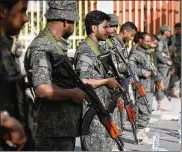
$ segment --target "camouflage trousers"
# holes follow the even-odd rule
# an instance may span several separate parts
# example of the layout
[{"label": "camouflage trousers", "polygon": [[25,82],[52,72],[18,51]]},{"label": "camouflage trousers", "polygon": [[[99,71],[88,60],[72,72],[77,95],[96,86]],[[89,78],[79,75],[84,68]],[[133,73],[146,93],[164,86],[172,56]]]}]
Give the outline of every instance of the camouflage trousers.
[{"label": "camouflage trousers", "polygon": [[171,82],[170,86],[173,87],[178,88],[179,90],[181,83],[181,63],[180,65],[178,64],[174,64],[175,70],[175,74],[171,77],[171,81],[170,84]]},{"label": "camouflage trousers", "polygon": [[[91,123],[90,128],[90,133],[87,135],[82,135],[81,138],[81,142],[82,150],[85,151],[112,151],[112,149],[117,149],[117,146],[115,142],[110,136],[105,128],[100,122],[97,116],[95,116]],[[119,110],[116,108],[113,113],[112,116],[112,118],[118,128],[120,128],[120,116],[117,110]]]},{"label": "camouflage trousers", "polygon": [[35,139],[35,150],[38,151],[74,151],[75,145],[75,139],[76,141],[75,137],[49,137],[45,138],[47,137],[40,138],[40,137]]},{"label": "camouflage trousers", "polygon": [[159,72],[163,78],[164,84],[167,89],[169,86],[170,79],[171,75],[170,76],[169,68],[166,68],[162,67],[164,68],[161,67],[157,70],[159,70]]},{"label": "camouflage trousers", "polygon": [[[144,101],[140,96],[137,90],[135,93],[136,104],[137,114],[137,129],[142,129],[146,128],[148,124],[151,117],[151,115],[148,111]],[[146,96],[150,110],[152,110],[152,105],[154,93],[148,92],[146,92]]]},{"label": "camouflage trousers", "polygon": [[[171,75],[170,76],[169,68],[164,67],[160,67],[159,69],[158,67],[158,70],[162,77],[164,82],[164,87],[168,89],[169,87]],[[165,96],[163,92],[161,90],[157,89],[156,92],[155,97],[156,95],[156,100],[162,100]]]}]

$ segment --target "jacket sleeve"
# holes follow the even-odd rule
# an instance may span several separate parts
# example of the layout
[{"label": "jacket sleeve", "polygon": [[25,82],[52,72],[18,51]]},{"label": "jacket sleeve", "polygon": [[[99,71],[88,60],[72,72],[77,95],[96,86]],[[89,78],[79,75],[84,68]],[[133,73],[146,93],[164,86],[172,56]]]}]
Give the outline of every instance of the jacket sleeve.
[{"label": "jacket sleeve", "polygon": [[[157,58],[161,63],[166,64],[168,60],[168,59],[163,56],[166,55],[163,53],[164,45],[162,41],[159,41],[158,45],[157,43],[156,52],[156,56]],[[163,54],[164,54],[164,55],[163,55]]]},{"label": "jacket sleeve", "polygon": [[138,66],[139,62],[138,62],[140,57],[138,56],[140,55],[138,55],[134,53],[130,55],[129,59],[129,63],[132,70],[139,76],[144,76],[144,75],[146,71],[145,69]]}]

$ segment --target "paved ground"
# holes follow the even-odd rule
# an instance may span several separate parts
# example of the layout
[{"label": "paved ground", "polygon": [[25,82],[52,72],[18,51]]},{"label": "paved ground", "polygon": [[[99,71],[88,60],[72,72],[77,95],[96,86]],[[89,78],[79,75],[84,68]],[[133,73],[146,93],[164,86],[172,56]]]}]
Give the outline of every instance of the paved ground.
[{"label": "paved ground", "polygon": [[[181,151],[181,144],[178,143],[179,138],[178,129],[178,121],[177,121],[179,113],[181,110],[181,99],[173,98],[172,98],[171,102],[168,102],[167,100],[166,108],[167,108],[171,111],[167,112],[162,112],[154,111],[152,114],[152,118],[158,119],[159,120],[151,124],[150,125],[151,130],[146,134],[150,137],[152,137],[152,132],[156,131],[159,132],[160,136],[160,150],[158,151]],[[124,132],[124,137],[125,149],[128,151],[151,151],[151,144],[150,146],[142,145],[135,145],[133,142],[133,137],[129,123],[127,123],[126,126],[126,128]],[[77,139],[76,146],[76,150],[79,151],[81,151],[80,142],[78,137]],[[156,106],[156,102],[154,100],[154,107]]]}]

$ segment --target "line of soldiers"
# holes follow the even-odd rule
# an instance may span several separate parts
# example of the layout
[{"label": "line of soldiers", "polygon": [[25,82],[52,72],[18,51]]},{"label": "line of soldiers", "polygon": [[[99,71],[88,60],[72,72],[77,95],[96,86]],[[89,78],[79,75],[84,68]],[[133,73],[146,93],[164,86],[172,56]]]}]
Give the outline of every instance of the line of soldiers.
[{"label": "line of soldiers", "polygon": [[[177,50],[173,52],[172,59],[169,52],[167,39],[170,35],[171,29],[165,25],[160,28],[161,36],[158,37],[145,32],[137,32],[137,27],[131,22],[127,22],[122,25],[118,24],[118,17],[113,14],[108,14],[97,10],[89,12],[86,16],[85,21],[86,32],[87,36],[79,46],[76,51],[73,62],[66,56],[69,46],[67,40],[74,32],[74,23],[79,20],[79,16],[76,10],[76,1],[48,1],[49,7],[45,15],[47,19],[47,24],[45,28],[31,43],[26,53],[24,63],[28,79],[28,84],[24,83],[24,78],[21,74],[11,50],[12,44],[12,36],[18,35],[22,27],[28,20],[26,13],[28,1],[22,1],[18,0],[8,3],[4,0],[0,0],[1,13],[0,20],[1,35],[0,42],[1,51],[0,52],[0,83],[0,94],[1,104],[0,106],[1,114],[7,113],[19,121],[15,123],[14,127],[18,138],[14,138],[10,128],[1,124],[1,128],[5,128],[4,135],[0,138],[1,143],[0,147],[4,150],[12,150],[16,149],[20,150],[63,151],[71,151],[75,149],[75,143],[76,137],[80,136],[82,149],[88,151],[113,151],[118,150],[118,142],[110,131],[112,127],[107,130],[109,122],[103,124],[102,120],[112,121],[115,123],[117,128],[119,128],[118,139],[122,139],[126,117],[126,113],[124,109],[120,110],[118,105],[125,107],[123,92],[128,93],[128,85],[132,83],[135,101],[131,103],[135,106],[136,118],[136,136],[139,143],[152,144],[145,131],[151,117],[152,105],[154,94],[159,102],[164,98],[164,94],[160,88],[168,88],[171,74],[174,73],[172,67],[173,63],[180,57],[179,41],[180,29],[174,37],[173,48],[177,45]],[[104,110],[102,114],[108,111],[112,117],[108,120],[107,115],[101,116],[97,114],[97,108],[93,110],[89,107],[93,106],[88,104],[90,99],[89,95],[78,84],[70,73],[70,69],[66,67],[72,67],[76,73],[85,85],[90,85],[95,91]],[[133,78],[130,79],[127,64],[128,62],[130,66],[140,80],[140,84],[145,88],[147,103],[145,103],[138,89],[133,83]],[[129,77],[126,87],[123,91],[123,81],[117,81],[113,68],[123,80]],[[129,42],[134,36],[135,44],[129,53],[127,47]],[[27,87],[31,90],[32,94],[35,95],[34,100],[26,95],[25,91]],[[84,129],[83,121],[90,128],[83,132]],[[122,54],[124,61],[117,54],[115,49]],[[115,103],[113,110],[109,111],[111,103]],[[177,70],[180,70],[181,62],[177,62]],[[160,85],[155,91],[155,84]],[[178,24],[174,27],[180,28],[182,26]],[[120,26],[119,33],[117,35],[118,26]],[[91,120],[84,119],[86,115]],[[122,142],[121,146],[124,146]]]}]

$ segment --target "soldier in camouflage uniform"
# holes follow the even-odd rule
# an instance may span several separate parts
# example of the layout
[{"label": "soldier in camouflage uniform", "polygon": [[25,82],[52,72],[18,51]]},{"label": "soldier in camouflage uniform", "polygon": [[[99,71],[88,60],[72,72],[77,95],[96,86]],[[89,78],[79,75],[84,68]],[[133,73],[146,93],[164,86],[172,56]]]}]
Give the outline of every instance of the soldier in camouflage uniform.
[{"label": "soldier in camouflage uniform", "polygon": [[[117,34],[117,30],[119,22],[118,20],[118,16],[117,16],[113,14],[107,14],[109,15],[111,19],[109,22],[110,27],[109,28],[109,33],[108,38],[106,41],[102,41],[100,44],[100,48],[104,51],[108,51],[110,46],[112,45],[116,45],[119,50],[123,55],[127,60],[128,58],[128,54],[126,44],[127,43],[130,41],[137,31],[137,27],[131,22],[126,22],[125,24],[121,25],[121,29],[119,34]],[[122,61],[117,55],[111,54],[113,55],[112,57],[113,61],[115,64],[118,70],[122,76],[128,76],[128,73],[125,65]],[[121,115],[121,122],[122,120],[121,128],[122,126],[121,130],[125,129],[124,128],[124,124],[126,119],[126,114],[125,110],[124,110]]]},{"label": "soldier in camouflage uniform", "polygon": [[[121,26],[119,34],[116,33],[116,25],[118,25],[118,17],[113,14],[110,14],[111,20],[113,20],[114,21],[110,22],[110,28],[109,39],[113,45],[117,45],[118,46],[116,47],[121,49],[119,50],[123,55],[126,59],[128,59],[128,55],[127,46],[126,46],[127,44],[133,37],[136,33],[137,31],[137,27],[131,22],[127,22],[122,25]],[[119,59],[115,58],[116,59],[113,59],[117,66],[117,68],[120,72],[121,74],[126,75],[126,71],[127,71],[125,64]]]},{"label": "soldier in camouflage uniform", "polygon": [[69,43],[65,40],[73,33],[74,29],[74,22],[78,21],[79,17],[76,11],[76,1],[49,1],[49,5],[50,7],[45,15],[48,21],[46,28],[36,37],[30,45],[26,53],[25,60],[25,68],[29,76],[29,81],[34,89],[37,98],[36,103],[38,106],[37,116],[36,119],[35,150],[47,151],[73,151],[75,147],[75,137],[79,135],[81,119],[82,107],[82,101],[86,98],[86,94],[83,91],[76,87],[76,84],[74,80],[68,73],[61,63],[62,60],[66,54],[68,49]]},{"label": "soldier in camouflage uniform", "polygon": [[[164,25],[160,27],[160,31],[161,35],[158,36],[159,40],[159,41],[156,48],[156,52],[157,66],[159,72],[163,78],[164,84],[166,89],[168,89],[171,75],[172,67],[173,63],[172,63],[168,47],[168,39],[171,35],[171,29],[166,25]],[[161,98],[160,95],[161,95],[160,91],[157,92],[160,94],[156,94],[156,97],[159,99]],[[161,104],[160,101],[158,100],[158,103]]]},{"label": "soldier in camouflage uniform", "polygon": [[[100,11],[95,10],[91,12],[86,15],[85,23],[87,35],[87,38],[80,45],[76,52],[75,57],[75,65],[76,69],[80,71],[80,77],[84,82],[92,85],[96,92],[104,107],[107,109],[109,104],[111,101],[111,96],[109,88],[112,89],[116,88],[119,84],[117,82],[114,78],[109,78],[105,69],[100,61],[97,57],[98,55],[104,53],[103,51],[99,49],[99,42],[107,39],[108,37],[109,23],[110,17],[106,14]],[[90,132],[86,135],[82,135],[81,140],[82,150],[95,151],[111,151],[117,147],[114,142],[110,137],[103,125],[99,121],[98,117],[96,115],[92,121],[90,127]],[[119,113],[116,108],[113,114],[114,123],[120,125],[119,117]],[[87,110],[87,109],[84,105],[83,110],[83,116]]]},{"label": "soldier in camouflage uniform", "polygon": [[[149,107],[151,110],[152,112],[152,105],[154,90],[154,84],[155,80],[157,82],[161,81],[162,78],[157,74],[155,76],[151,74],[154,72],[152,66],[153,66],[150,60],[150,51],[149,51],[151,40],[151,36],[147,33],[144,32],[139,39],[139,43],[138,45],[133,51],[130,55],[129,60],[130,65],[131,63],[131,68],[136,72],[140,79],[141,84],[144,86],[146,92],[146,96],[148,103]],[[151,117],[151,115],[148,111],[145,104],[138,91],[139,90],[134,90],[134,93],[136,101],[136,105],[138,110],[137,127],[137,136],[140,142],[141,141],[145,144],[152,144],[152,139],[148,138],[145,132],[145,129],[147,126]]]},{"label": "soldier in camouflage uniform", "polygon": [[175,75],[173,80],[173,76],[172,78],[172,82],[173,86],[172,91],[173,95],[177,96],[178,98],[180,93],[180,88],[181,72],[181,23],[176,23],[174,27],[175,29],[175,35],[172,36],[172,44],[169,48],[171,55],[172,60],[174,64],[175,70]]},{"label": "soldier in camouflage uniform", "polygon": [[[7,126],[8,130],[4,130],[0,128],[1,132],[0,141],[0,149],[9,151],[11,150],[16,151],[17,149],[22,150],[31,150],[32,145],[29,145],[31,141],[30,140],[31,135],[28,123],[28,113],[29,105],[26,98],[25,94],[25,90],[26,86],[24,82],[24,78],[21,74],[19,67],[15,61],[15,57],[12,53],[13,40],[12,37],[19,34],[24,24],[29,21],[28,16],[27,18],[26,12],[28,5],[28,1],[12,0],[14,1],[1,0],[0,3],[0,112],[5,115],[7,121],[9,116],[10,121],[6,122],[6,128]],[[5,134],[6,136],[5,140],[2,138]],[[11,138],[8,138],[9,142],[7,142],[7,136]],[[2,121],[3,117],[0,117],[3,126]],[[13,143],[16,148],[12,147]],[[20,123],[16,123],[17,119]],[[12,142],[12,144],[6,144]]]},{"label": "soldier in camouflage uniform", "polygon": [[[161,81],[161,85],[163,85],[163,82],[161,74],[158,72],[157,65],[157,61],[155,53],[157,45],[159,41],[159,39],[156,35],[152,35],[152,40],[150,46],[151,47],[150,52],[150,59],[152,60],[150,60],[153,66],[152,67],[154,70],[155,71],[157,72],[153,73],[159,75],[159,77]],[[162,103],[161,100],[163,100],[165,97],[164,93],[159,89],[160,88],[155,87],[155,92],[156,100],[157,100],[159,104],[158,105],[157,110],[163,110],[163,111],[167,109],[163,109],[161,103]]]}]

